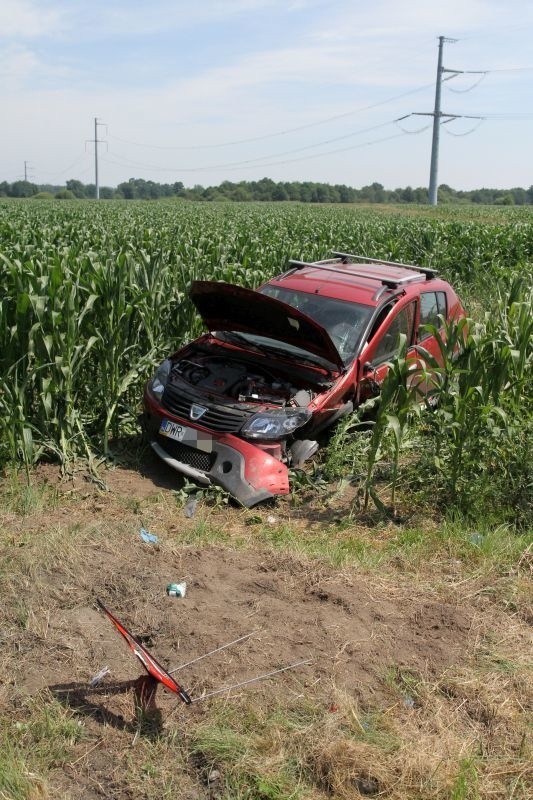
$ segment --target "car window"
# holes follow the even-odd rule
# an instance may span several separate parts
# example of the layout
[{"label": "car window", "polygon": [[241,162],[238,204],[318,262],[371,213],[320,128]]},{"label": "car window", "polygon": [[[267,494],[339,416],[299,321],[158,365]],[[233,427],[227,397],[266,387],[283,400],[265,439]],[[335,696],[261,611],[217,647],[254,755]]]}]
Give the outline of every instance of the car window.
[{"label": "car window", "polygon": [[399,340],[400,334],[405,334],[409,346],[412,342],[412,338],[415,304],[411,303],[402,309],[391,321],[381,338],[372,358],[373,363],[377,364],[392,358],[398,353],[399,347]]},{"label": "car window", "polygon": [[[420,295],[420,326],[429,324],[435,326],[438,330],[441,326],[441,322],[439,319],[439,314],[446,318],[447,314],[446,303],[446,296],[444,292],[425,292]],[[422,341],[432,334],[428,331],[421,329],[419,333],[419,341]]]},{"label": "car window", "polygon": [[437,295],[438,311],[439,315],[446,319],[447,319],[447,300],[445,292],[437,292],[436,295]]},{"label": "car window", "polygon": [[372,313],[372,307],[365,305],[329,297],[314,293],[303,292],[267,284],[260,289],[261,293],[265,294],[288,304],[310,317],[326,330],[345,364],[353,360],[359,348],[361,339]]}]

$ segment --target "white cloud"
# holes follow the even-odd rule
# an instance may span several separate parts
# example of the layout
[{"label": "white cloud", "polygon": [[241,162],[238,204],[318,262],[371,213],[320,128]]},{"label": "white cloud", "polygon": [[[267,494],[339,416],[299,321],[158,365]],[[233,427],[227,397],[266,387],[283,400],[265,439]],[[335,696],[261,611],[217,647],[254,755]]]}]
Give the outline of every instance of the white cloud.
[{"label": "white cloud", "polygon": [[22,39],[35,38],[57,33],[64,27],[65,22],[62,10],[59,6],[44,9],[43,3],[38,3],[31,0],[1,0],[0,7],[0,39],[10,39],[17,38]]},{"label": "white cloud", "polygon": [[0,63],[0,85],[8,86],[13,84],[17,85],[24,79],[33,73],[39,66],[39,59],[33,51],[23,46],[10,46],[4,50],[3,57]]}]

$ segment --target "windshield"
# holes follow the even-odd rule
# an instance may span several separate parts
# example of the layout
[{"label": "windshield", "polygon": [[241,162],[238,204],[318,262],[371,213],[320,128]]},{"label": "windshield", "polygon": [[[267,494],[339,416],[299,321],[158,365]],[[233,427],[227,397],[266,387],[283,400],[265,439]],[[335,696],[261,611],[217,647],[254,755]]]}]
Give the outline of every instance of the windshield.
[{"label": "windshield", "polygon": [[268,285],[261,288],[260,292],[279,300],[297,309],[312,319],[326,330],[345,364],[353,360],[358,351],[360,341],[373,312],[373,307],[328,297],[313,293],[300,292],[295,290]]}]

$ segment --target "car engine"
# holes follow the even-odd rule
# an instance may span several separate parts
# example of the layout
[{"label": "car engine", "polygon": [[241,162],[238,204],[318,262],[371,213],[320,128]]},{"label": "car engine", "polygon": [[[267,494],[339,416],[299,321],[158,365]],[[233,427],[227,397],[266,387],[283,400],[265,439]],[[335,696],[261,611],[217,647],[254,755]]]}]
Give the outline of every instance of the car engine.
[{"label": "car engine", "polygon": [[267,370],[249,366],[241,361],[223,356],[197,355],[194,361],[188,358],[182,358],[174,363],[170,377],[178,376],[187,383],[209,396],[215,395],[226,397],[233,402],[252,403],[264,403],[282,406],[306,407],[316,394],[312,391],[298,387]]}]

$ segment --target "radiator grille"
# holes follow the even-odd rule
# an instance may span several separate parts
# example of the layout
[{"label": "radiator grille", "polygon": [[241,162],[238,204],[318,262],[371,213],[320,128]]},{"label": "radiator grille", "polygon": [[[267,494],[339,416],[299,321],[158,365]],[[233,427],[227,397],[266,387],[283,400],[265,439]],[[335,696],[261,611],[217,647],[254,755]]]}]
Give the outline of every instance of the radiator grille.
[{"label": "radiator grille", "polygon": [[243,408],[237,409],[206,402],[195,394],[189,392],[181,386],[177,387],[167,383],[161,402],[163,407],[173,414],[185,420],[189,419],[189,414],[192,403],[199,403],[208,409],[199,422],[202,426],[218,432],[238,432],[246,421],[257,410],[253,408]]},{"label": "radiator grille", "polygon": [[164,449],[167,454],[179,461],[187,465],[203,472],[209,472],[213,466],[216,459],[216,453],[207,453],[181,443],[166,437],[158,435],[156,438],[157,443]]}]

